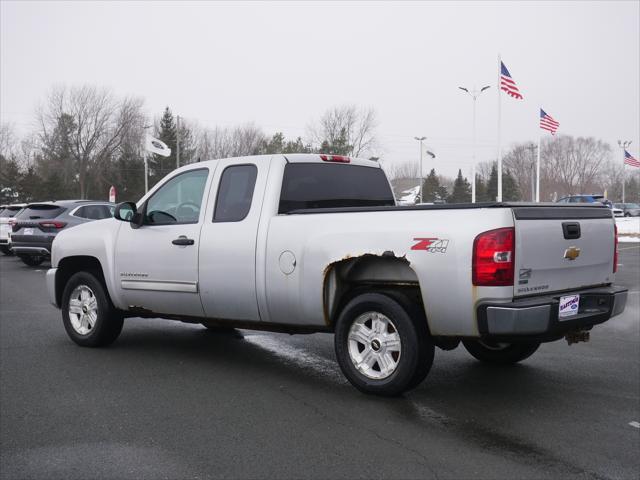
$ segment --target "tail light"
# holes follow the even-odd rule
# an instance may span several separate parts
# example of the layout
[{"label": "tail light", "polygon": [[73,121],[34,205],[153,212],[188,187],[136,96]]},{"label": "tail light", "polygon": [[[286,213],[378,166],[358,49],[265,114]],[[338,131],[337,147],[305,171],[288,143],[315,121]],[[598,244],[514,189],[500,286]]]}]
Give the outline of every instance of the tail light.
[{"label": "tail light", "polygon": [[481,233],[475,238],[473,246],[472,275],[472,281],[474,286],[512,286],[514,282],[515,233],[515,229],[511,227],[496,229]]},{"label": "tail light", "polygon": [[324,155],[324,154],[319,157],[324,161],[329,162],[346,163],[350,163],[350,157],[339,155]]},{"label": "tail light", "polygon": [[16,224],[17,220],[14,218],[12,218],[8,220],[8,224],[12,227]]},{"label": "tail light", "polygon": [[39,226],[45,228],[51,228],[60,229],[65,227],[66,226],[66,222],[52,220],[48,220],[46,221],[41,221],[39,222]]},{"label": "tail light", "polygon": [[614,238],[615,236],[614,243],[613,265],[613,273],[617,273],[618,255],[618,231],[617,226],[618,225],[614,224]]}]

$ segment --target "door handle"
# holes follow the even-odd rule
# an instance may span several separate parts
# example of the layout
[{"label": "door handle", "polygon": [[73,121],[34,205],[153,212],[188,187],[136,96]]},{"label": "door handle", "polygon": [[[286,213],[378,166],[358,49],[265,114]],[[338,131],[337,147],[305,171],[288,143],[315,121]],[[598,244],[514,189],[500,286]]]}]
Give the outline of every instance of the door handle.
[{"label": "door handle", "polygon": [[194,245],[194,240],[190,239],[183,235],[182,235],[172,241],[172,244],[182,246]]}]

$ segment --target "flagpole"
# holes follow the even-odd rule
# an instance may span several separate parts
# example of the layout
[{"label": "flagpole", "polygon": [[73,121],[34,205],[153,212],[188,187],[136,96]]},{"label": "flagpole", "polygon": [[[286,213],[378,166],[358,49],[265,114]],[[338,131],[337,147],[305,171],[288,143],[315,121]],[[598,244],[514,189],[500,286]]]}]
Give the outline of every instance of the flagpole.
[{"label": "flagpole", "polygon": [[540,203],[540,170],[541,148],[541,134],[539,130],[538,143],[537,151],[536,174],[536,203]]},{"label": "flagpole", "polygon": [[498,72],[497,85],[498,107],[498,122],[497,145],[497,194],[496,201],[501,203],[502,199],[502,165],[501,142],[501,67],[502,63],[500,53],[498,56]]}]

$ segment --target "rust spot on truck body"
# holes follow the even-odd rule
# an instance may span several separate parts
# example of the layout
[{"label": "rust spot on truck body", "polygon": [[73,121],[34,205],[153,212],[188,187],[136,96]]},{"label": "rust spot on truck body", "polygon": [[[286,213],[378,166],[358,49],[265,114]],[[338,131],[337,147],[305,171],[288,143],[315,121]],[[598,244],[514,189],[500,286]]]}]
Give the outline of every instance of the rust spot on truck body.
[{"label": "rust spot on truck body", "polygon": [[[408,266],[410,266],[410,262],[406,257],[406,253],[401,256],[397,256],[393,251],[386,250],[381,253],[372,253],[368,252],[355,255],[350,254],[346,254],[338,260],[333,261],[326,265],[322,272],[323,282],[323,313],[325,324],[330,327],[331,321],[330,314],[328,310],[329,302],[327,298],[328,276],[337,265],[350,260],[360,260],[368,258],[375,258],[394,259],[402,261]],[[395,282],[394,285],[412,285],[410,282]]]}]

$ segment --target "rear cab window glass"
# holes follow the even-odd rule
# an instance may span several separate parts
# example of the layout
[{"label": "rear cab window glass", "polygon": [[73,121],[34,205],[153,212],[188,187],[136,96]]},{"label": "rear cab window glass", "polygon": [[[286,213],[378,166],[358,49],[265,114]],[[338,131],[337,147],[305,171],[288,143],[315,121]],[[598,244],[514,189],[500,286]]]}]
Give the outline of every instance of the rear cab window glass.
[{"label": "rear cab window glass", "polygon": [[23,220],[48,219],[55,218],[66,210],[66,208],[55,205],[51,205],[44,204],[40,205],[30,205],[25,208],[17,217],[18,219]]},{"label": "rear cab window glass", "polygon": [[242,221],[248,214],[251,207],[253,194],[257,175],[257,167],[254,165],[234,165],[226,168],[221,177],[217,195],[215,210],[213,220],[215,222],[233,222]]},{"label": "rear cab window glass", "polygon": [[288,213],[295,210],[304,209],[353,207],[366,206],[391,206],[395,205],[393,193],[384,173],[381,168],[351,165],[335,164],[301,163],[289,163],[285,167],[279,207],[279,214]]}]

